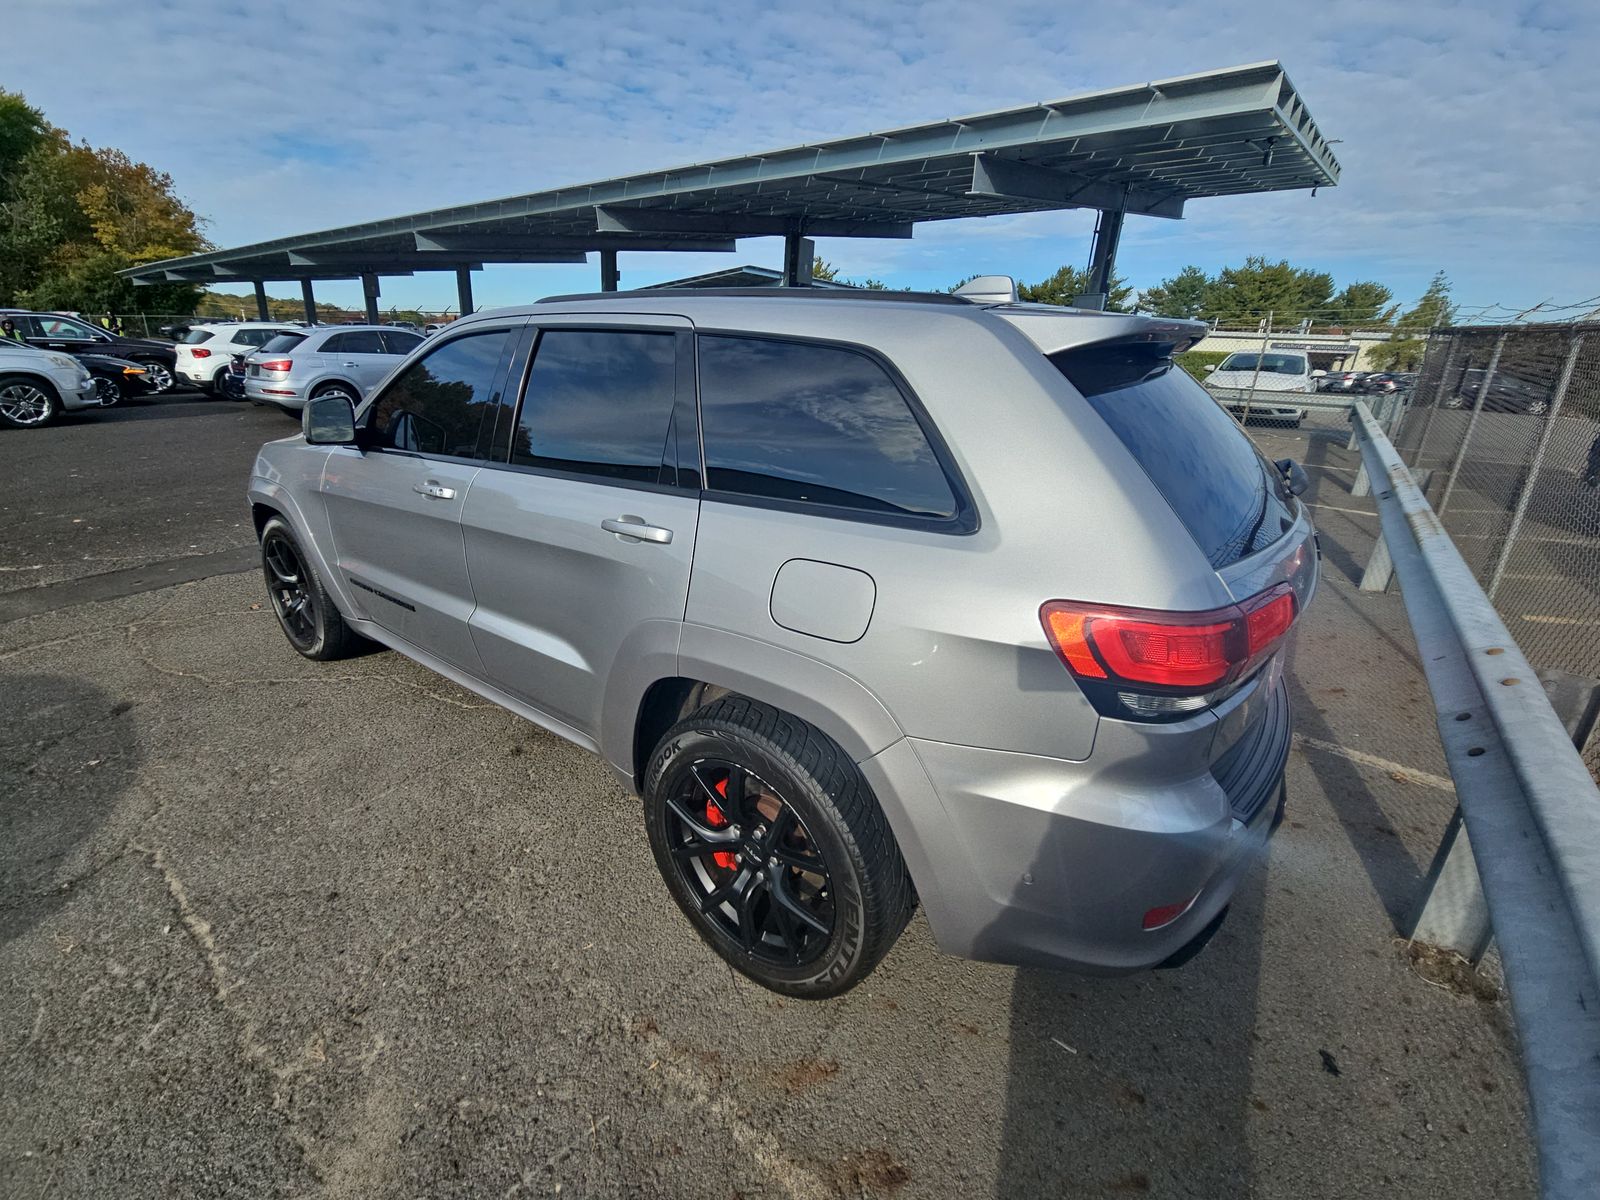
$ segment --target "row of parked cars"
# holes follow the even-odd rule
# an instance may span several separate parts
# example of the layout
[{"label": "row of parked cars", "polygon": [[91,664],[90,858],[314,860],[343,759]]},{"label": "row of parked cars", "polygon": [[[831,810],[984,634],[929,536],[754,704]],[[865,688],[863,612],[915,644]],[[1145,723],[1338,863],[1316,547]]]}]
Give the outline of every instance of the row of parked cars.
[{"label": "row of parked cars", "polygon": [[225,321],[188,323],[172,329],[178,342],[123,336],[69,315],[0,309],[0,317],[10,323],[10,334],[0,341],[0,424],[20,429],[48,425],[66,411],[113,406],[129,396],[152,395],[187,386],[213,395],[272,404],[295,413],[311,395],[339,393],[357,401],[402,358],[442,326],[420,329],[406,321],[380,326],[351,325],[317,326],[285,321]]}]

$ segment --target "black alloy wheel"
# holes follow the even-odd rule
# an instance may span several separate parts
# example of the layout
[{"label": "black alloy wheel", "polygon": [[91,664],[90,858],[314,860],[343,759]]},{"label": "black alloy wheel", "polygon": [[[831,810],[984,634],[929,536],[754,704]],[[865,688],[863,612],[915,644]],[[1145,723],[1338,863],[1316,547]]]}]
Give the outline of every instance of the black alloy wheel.
[{"label": "black alloy wheel", "polygon": [[816,960],[827,946],[836,921],[828,864],[803,821],[775,787],[736,762],[718,758],[703,758],[682,765],[666,788],[666,834],[680,879],[697,901],[699,912],[745,953],[762,962],[798,968]]},{"label": "black alloy wheel", "polygon": [[318,636],[318,618],[316,590],[311,587],[306,566],[294,541],[283,528],[269,528],[262,538],[262,554],[270,599],[286,636],[300,653],[307,653],[316,643]]}]

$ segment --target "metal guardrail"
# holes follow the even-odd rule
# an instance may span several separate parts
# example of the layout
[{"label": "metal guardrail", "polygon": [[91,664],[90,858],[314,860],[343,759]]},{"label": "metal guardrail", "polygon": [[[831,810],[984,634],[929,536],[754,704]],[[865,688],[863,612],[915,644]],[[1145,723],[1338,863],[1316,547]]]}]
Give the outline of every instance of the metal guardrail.
[{"label": "metal guardrail", "polygon": [[1357,401],[1351,417],[1423,666],[1434,701],[1441,739],[1460,806],[1434,864],[1412,938],[1450,945],[1475,958],[1488,934],[1478,928],[1485,904],[1498,943],[1520,1037],[1540,1166],[1541,1192],[1548,1200],[1600,1197],[1600,794],[1537,678],[1366,403]]}]

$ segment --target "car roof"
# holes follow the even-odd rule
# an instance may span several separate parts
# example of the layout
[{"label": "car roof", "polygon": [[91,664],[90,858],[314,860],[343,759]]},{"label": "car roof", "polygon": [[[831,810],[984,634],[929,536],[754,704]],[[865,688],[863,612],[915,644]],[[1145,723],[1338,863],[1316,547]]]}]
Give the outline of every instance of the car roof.
[{"label": "car roof", "polygon": [[1030,303],[979,301],[945,293],[789,288],[744,288],[740,289],[659,289],[551,296],[539,302],[466,315],[448,325],[453,331],[498,318],[525,316],[600,314],[672,315],[687,318],[699,327],[760,333],[820,336],[847,342],[871,342],[874,320],[902,330],[908,323],[958,321],[1008,325],[1020,331],[1046,353],[1109,340],[1129,340],[1187,348],[1209,332],[1203,322]]}]

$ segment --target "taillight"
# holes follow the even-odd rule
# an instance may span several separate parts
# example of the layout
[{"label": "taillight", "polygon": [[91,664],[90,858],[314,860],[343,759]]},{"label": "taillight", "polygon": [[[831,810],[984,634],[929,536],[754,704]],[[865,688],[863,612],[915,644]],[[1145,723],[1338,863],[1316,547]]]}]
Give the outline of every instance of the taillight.
[{"label": "taillight", "polygon": [[264,361],[259,364],[262,370],[278,372],[286,372],[290,370],[292,366],[292,360],[284,359],[280,360],[272,360]]},{"label": "taillight", "polygon": [[199,359],[208,358],[212,353],[209,349],[199,348],[195,348],[190,351],[193,357]]},{"label": "taillight", "polygon": [[1053,600],[1040,607],[1040,619],[1051,646],[1101,713],[1150,719],[1176,719],[1216,704],[1233,684],[1249,675],[1285,638],[1296,616],[1296,598],[1287,584],[1281,584],[1245,602],[1202,612],[1169,612]]}]

